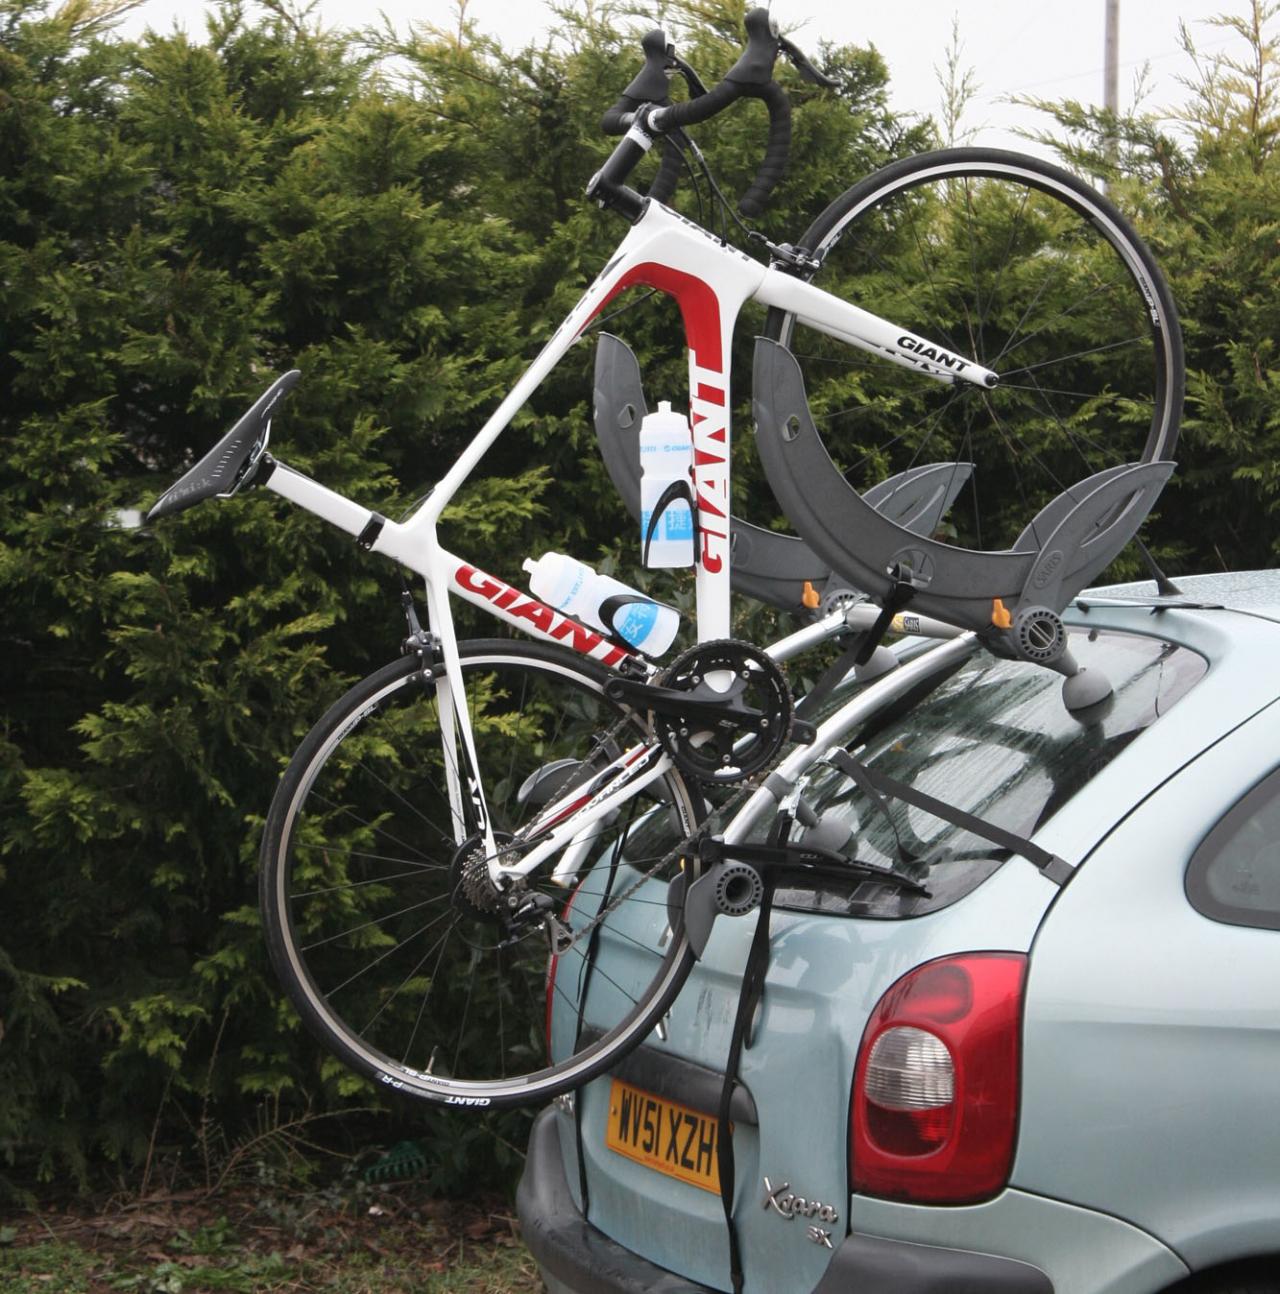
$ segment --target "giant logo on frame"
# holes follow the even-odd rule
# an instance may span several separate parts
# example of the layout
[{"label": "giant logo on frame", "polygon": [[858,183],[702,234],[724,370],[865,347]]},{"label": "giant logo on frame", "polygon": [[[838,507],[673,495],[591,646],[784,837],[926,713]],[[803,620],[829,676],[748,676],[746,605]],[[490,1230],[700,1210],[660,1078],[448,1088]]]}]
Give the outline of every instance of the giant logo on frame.
[{"label": "giant logo on frame", "polygon": [[624,289],[638,284],[653,287],[675,299],[681,311],[690,353],[691,419],[694,453],[693,473],[700,541],[699,563],[713,575],[722,569],[728,554],[729,530],[728,402],[726,397],[720,303],[713,286],[695,275],[658,262],[643,262],[624,271],[597,309],[597,313]]},{"label": "giant logo on frame", "polygon": [[591,656],[610,666],[618,664],[631,654],[593,630],[557,613],[552,608],[466,563],[460,563],[453,575],[459,587],[479,596],[509,618],[524,620],[540,634],[555,641],[566,643],[576,652]]}]

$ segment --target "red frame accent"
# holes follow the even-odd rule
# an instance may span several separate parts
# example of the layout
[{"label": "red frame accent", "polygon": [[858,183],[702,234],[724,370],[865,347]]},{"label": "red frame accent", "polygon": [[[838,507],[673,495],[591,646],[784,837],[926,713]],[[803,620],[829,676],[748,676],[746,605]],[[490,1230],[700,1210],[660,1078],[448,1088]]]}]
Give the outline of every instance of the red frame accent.
[{"label": "red frame accent", "polygon": [[[681,311],[687,346],[697,367],[720,378],[720,386],[700,381],[690,397],[723,408],[727,403],[719,298],[710,284],[690,273],[656,262],[642,262],[621,275],[594,312],[593,318],[623,291],[634,286],[650,286],[674,298]],[[729,541],[727,494],[722,508],[711,497],[720,492],[706,487],[706,467],[725,467],[727,456],[715,456],[698,447],[698,427],[706,418],[690,405],[691,425],[694,432],[694,482],[702,539],[697,556],[697,565],[715,575],[723,567]],[[725,443],[727,426],[705,439]],[[726,547],[723,555],[711,553],[712,543]],[[711,518],[721,519],[721,529],[712,524]]]},{"label": "red frame accent", "polygon": [[[699,367],[723,374],[720,303],[716,294],[709,284],[689,273],[655,262],[644,262],[633,267],[620,277],[596,310],[596,315],[623,291],[637,285],[650,286],[671,296],[677,301],[683,318],[687,343]],[[703,398],[712,398],[700,391]],[[724,403],[722,393],[718,403]]]},{"label": "red frame accent", "polygon": [[[553,609],[531,595],[513,587],[470,563],[461,560],[453,571],[453,579],[457,585],[479,596],[507,615],[526,620],[536,638],[540,635],[547,640],[568,645],[576,652],[612,667],[636,653],[613,642],[595,630]],[[600,646],[608,650],[598,657],[593,653]]]}]

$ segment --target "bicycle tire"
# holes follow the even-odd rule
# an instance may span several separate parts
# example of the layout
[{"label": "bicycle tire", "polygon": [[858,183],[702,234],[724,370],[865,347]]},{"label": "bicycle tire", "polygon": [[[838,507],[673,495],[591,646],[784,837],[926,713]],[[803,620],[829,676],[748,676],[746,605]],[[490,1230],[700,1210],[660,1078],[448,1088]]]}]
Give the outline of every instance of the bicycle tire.
[{"label": "bicycle tire", "polygon": [[[542,878],[531,889],[553,895],[564,924],[584,938],[553,957],[541,926],[502,948],[511,932],[487,905],[481,882],[458,869],[471,852],[456,846],[443,779],[444,748],[430,736],[438,720],[435,685],[423,680],[421,662],[412,656],[392,662],[354,686],[333,705],[302,742],[274,795],[263,839],[260,896],[269,955],[277,976],[313,1037],[355,1071],[399,1093],[441,1104],[494,1107],[540,1102],[587,1081],[644,1038],[674,998],[692,965],[681,904],[667,901],[668,884],[682,871],[689,882],[699,873],[697,858],[665,862],[653,876],[636,883],[644,868],[696,831],[702,802],[674,767],[661,778],[660,798],[634,797],[593,843],[570,891]],[[538,810],[516,794],[531,774],[570,757],[600,768],[617,753],[618,743],[649,738],[642,720],[603,697],[608,670],[554,645],[485,640],[459,644],[477,747],[495,831],[514,831]],[[597,954],[608,949],[608,970],[597,966]],[[552,1039],[552,993],[557,1006]]]},{"label": "bicycle tire", "polygon": [[[1061,518],[1081,481],[1120,464],[1167,464],[1176,446],[1185,378],[1180,327],[1171,295],[1150,251],[1112,202],[1075,176],[1040,159],[995,149],[961,148],[928,153],[893,163],[852,186],[825,209],[798,242],[819,263],[813,282],[938,343],[933,368],[964,355],[998,371],[1001,381],[992,391],[959,381],[950,384],[822,335],[779,308],[769,310],[763,336],[787,349],[798,364],[814,428],[836,472],[856,490],[929,458],[974,464],[973,476],[954,503],[948,527],[931,540],[974,555],[1034,551]],[[854,542],[834,539],[849,519],[832,515],[845,497],[815,489],[814,464],[784,446],[764,445],[767,475],[797,532],[846,579],[867,587]],[[1165,476],[1153,471],[1143,477],[1157,480],[1148,507]]]}]

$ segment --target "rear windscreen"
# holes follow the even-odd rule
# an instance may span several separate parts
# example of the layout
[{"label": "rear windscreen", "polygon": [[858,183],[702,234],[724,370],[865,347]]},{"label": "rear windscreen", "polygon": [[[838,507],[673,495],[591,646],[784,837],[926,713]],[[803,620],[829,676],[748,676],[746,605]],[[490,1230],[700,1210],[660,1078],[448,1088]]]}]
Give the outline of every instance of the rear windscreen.
[{"label": "rear windscreen", "polygon": [[[873,716],[848,746],[866,765],[1024,838],[1030,836],[1203,676],[1207,663],[1197,653],[1157,639],[1116,633],[1072,633],[1070,649],[1082,668],[1103,671],[1114,687],[1112,697],[1087,711],[1069,712],[1061,701],[1062,676],[1035,665],[998,659],[981,650]],[[804,796],[822,819],[821,840],[840,841],[839,853],[905,872],[929,890],[928,897],[878,880],[823,878],[819,883],[778,889],[778,906],[870,917],[911,917],[947,906],[990,876],[1010,855],[972,833],[891,798],[877,805],[835,768],[823,767],[811,777]]]}]

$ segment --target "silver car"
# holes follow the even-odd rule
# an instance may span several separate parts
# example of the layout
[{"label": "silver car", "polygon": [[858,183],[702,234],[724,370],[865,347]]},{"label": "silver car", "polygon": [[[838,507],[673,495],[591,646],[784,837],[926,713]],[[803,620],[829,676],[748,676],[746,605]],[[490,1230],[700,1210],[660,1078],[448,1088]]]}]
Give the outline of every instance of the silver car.
[{"label": "silver car", "polygon": [[[730,1224],[745,1294],[1145,1294],[1172,1289],[1237,1294],[1280,1291],[1280,571],[1183,579],[1181,596],[1157,597],[1148,583],[1082,595],[1068,613],[1073,655],[1111,680],[1113,696],[1084,712],[1065,708],[1057,674],[976,651],[967,641],[903,650],[899,666],[874,683],[831,699],[818,739],[854,752],[861,764],[1035,844],[1036,860],[898,799],[865,795],[835,759],[792,786],[787,766],[727,838],[765,842],[782,807],[798,812],[791,839],[813,838],[869,864],[861,873],[780,877],[770,920],[767,971],[731,1083],[724,1076],[757,916],[717,916],[703,957],[661,1027],[613,1072],[539,1114],[518,1199],[524,1234],[552,1294],[691,1294],[732,1289]],[[609,963],[637,953],[603,941],[597,952],[604,995]],[[719,1127],[731,1127],[732,1189],[720,1174]],[[664,909],[657,906],[637,941],[663,939]]]}]

